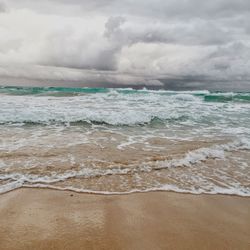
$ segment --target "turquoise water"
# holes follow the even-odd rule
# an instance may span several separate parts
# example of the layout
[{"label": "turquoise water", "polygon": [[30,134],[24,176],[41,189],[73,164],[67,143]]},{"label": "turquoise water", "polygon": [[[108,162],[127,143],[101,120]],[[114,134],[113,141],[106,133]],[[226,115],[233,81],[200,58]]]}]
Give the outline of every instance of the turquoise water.
[{"label": "turquoise water", "polygon": [[[109,93],[115,89],[101,88],[77,88],[55,87],[0,87],[0,93],[12,95],[49,95],[56,96],[60,95],[62,96],[66,96],[71,94],[72,96],[77,95],[86,94]],[[180,91],[183,93],[187,93],[191,95],[196,96],[202,97],[204,101],[209,102],[250,102],[250,92],[225,92],[193,91]],[[142,90],[126,89],[116,89],[117,93],[130,95],[135,94],[148,94],[153,93],[161,95],[170,95],[168,96],[174,95],[180,93],[179,91],[172,91],[160,90],[156,91],[143,89]]]}]

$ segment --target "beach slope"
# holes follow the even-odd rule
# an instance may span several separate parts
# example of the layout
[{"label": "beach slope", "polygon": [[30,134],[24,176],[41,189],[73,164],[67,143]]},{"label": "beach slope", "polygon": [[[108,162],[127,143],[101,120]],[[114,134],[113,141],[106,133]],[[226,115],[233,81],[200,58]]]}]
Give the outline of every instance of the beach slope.
[{"label": "beach slope", "polygon": [[108,196],[83,194],[62,191],[34,189],[20,189],[0,196],[0,249],[91,249],[197,249],[250,249],[250,199],[241,197],[216,195],[198,195],[180,194],[168,192],[158,192]]}]

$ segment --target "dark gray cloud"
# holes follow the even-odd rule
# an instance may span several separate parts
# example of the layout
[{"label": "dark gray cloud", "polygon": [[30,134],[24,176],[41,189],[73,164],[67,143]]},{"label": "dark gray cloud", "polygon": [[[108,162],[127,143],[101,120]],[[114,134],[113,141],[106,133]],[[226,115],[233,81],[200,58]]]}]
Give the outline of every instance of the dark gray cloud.
[{"label": "dark gray cloud", "polygon": [[134,15],[151,16],[155,18],[163,17],[168,18],[206,18],[210,19],[216,18],[237,16],[242,13],[250,13],[250,2],[247,0],[214,0],[210,1],[190,0],[135,0],[137,1],[129,0],[91,0],[93,1],[85,0],[45,0],[41,2],[30,0],[8,0],[20,6],[31,6],[40,10],[42,5],[48,5],[53,6],[54,3],[59,8],[64,5],[71,6],[75,6],[76,8],[88,11],[100,11],[102,12],[123,15],[128,15],[126,14]]},{"label": "dark gray cloud", "polygon": [[[166,18],[196,18],[207,19],[231,17],[240,13],[249,13],[250,9],[250,2],[246,0],[237,0],[239,1],[231,0],[214,0],[210,1],[190,0],[181,0],[177,1],[171,0],[166,1],[158,0],[152,1],[148,0],[142,1],[136,1],[136,6],[134,9],[131,4],[128,8],[130,11],[138,9],[144,14],[155,16],[159,15]],[[143,8],[139,9],[139,5],[143,6]]]}]

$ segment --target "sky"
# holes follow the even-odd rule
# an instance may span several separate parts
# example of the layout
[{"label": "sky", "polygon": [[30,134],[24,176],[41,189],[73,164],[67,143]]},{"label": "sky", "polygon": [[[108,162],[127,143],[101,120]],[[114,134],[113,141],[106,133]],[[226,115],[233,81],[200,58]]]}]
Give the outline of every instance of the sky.
[{"label": "sky", "polygon": [[0,84],[23,84],[27,83],[37,85],[41,84],[54,85],[101,85],[107,83],[112,85],[169,87],[174,88],[181,85],[194,87],[202,84],[202,88],[208,88],[212,86],[239,87],[250,88],[250,0],[212,0],[208,1],[194,0],[79,0],[45,0],[41,1],[27,0],[0,0]]}]

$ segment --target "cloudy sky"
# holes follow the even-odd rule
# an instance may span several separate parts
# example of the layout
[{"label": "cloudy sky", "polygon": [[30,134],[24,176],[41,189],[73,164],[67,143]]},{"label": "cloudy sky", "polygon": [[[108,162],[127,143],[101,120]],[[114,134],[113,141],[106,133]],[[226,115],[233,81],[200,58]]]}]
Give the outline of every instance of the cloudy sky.
[{"label": "cloudy sky", "polygon": [[250,0],[213,0],[209,1],[193,0],[47,0],[40,1],[28,0],[0,0],[0,84],[9,83],[24,83],[30,81],[36,84],[43,82],[49,83],[54,82],[68,84],[82,83],[87,84],[103,83],[136,84],[161,86],[165,84],[175,85],[183,82],[187,83],[204,81],[209,85],[219,82],[225,85],[234,82],[244,82],[245,86],[249,86],[250,74]]}]

